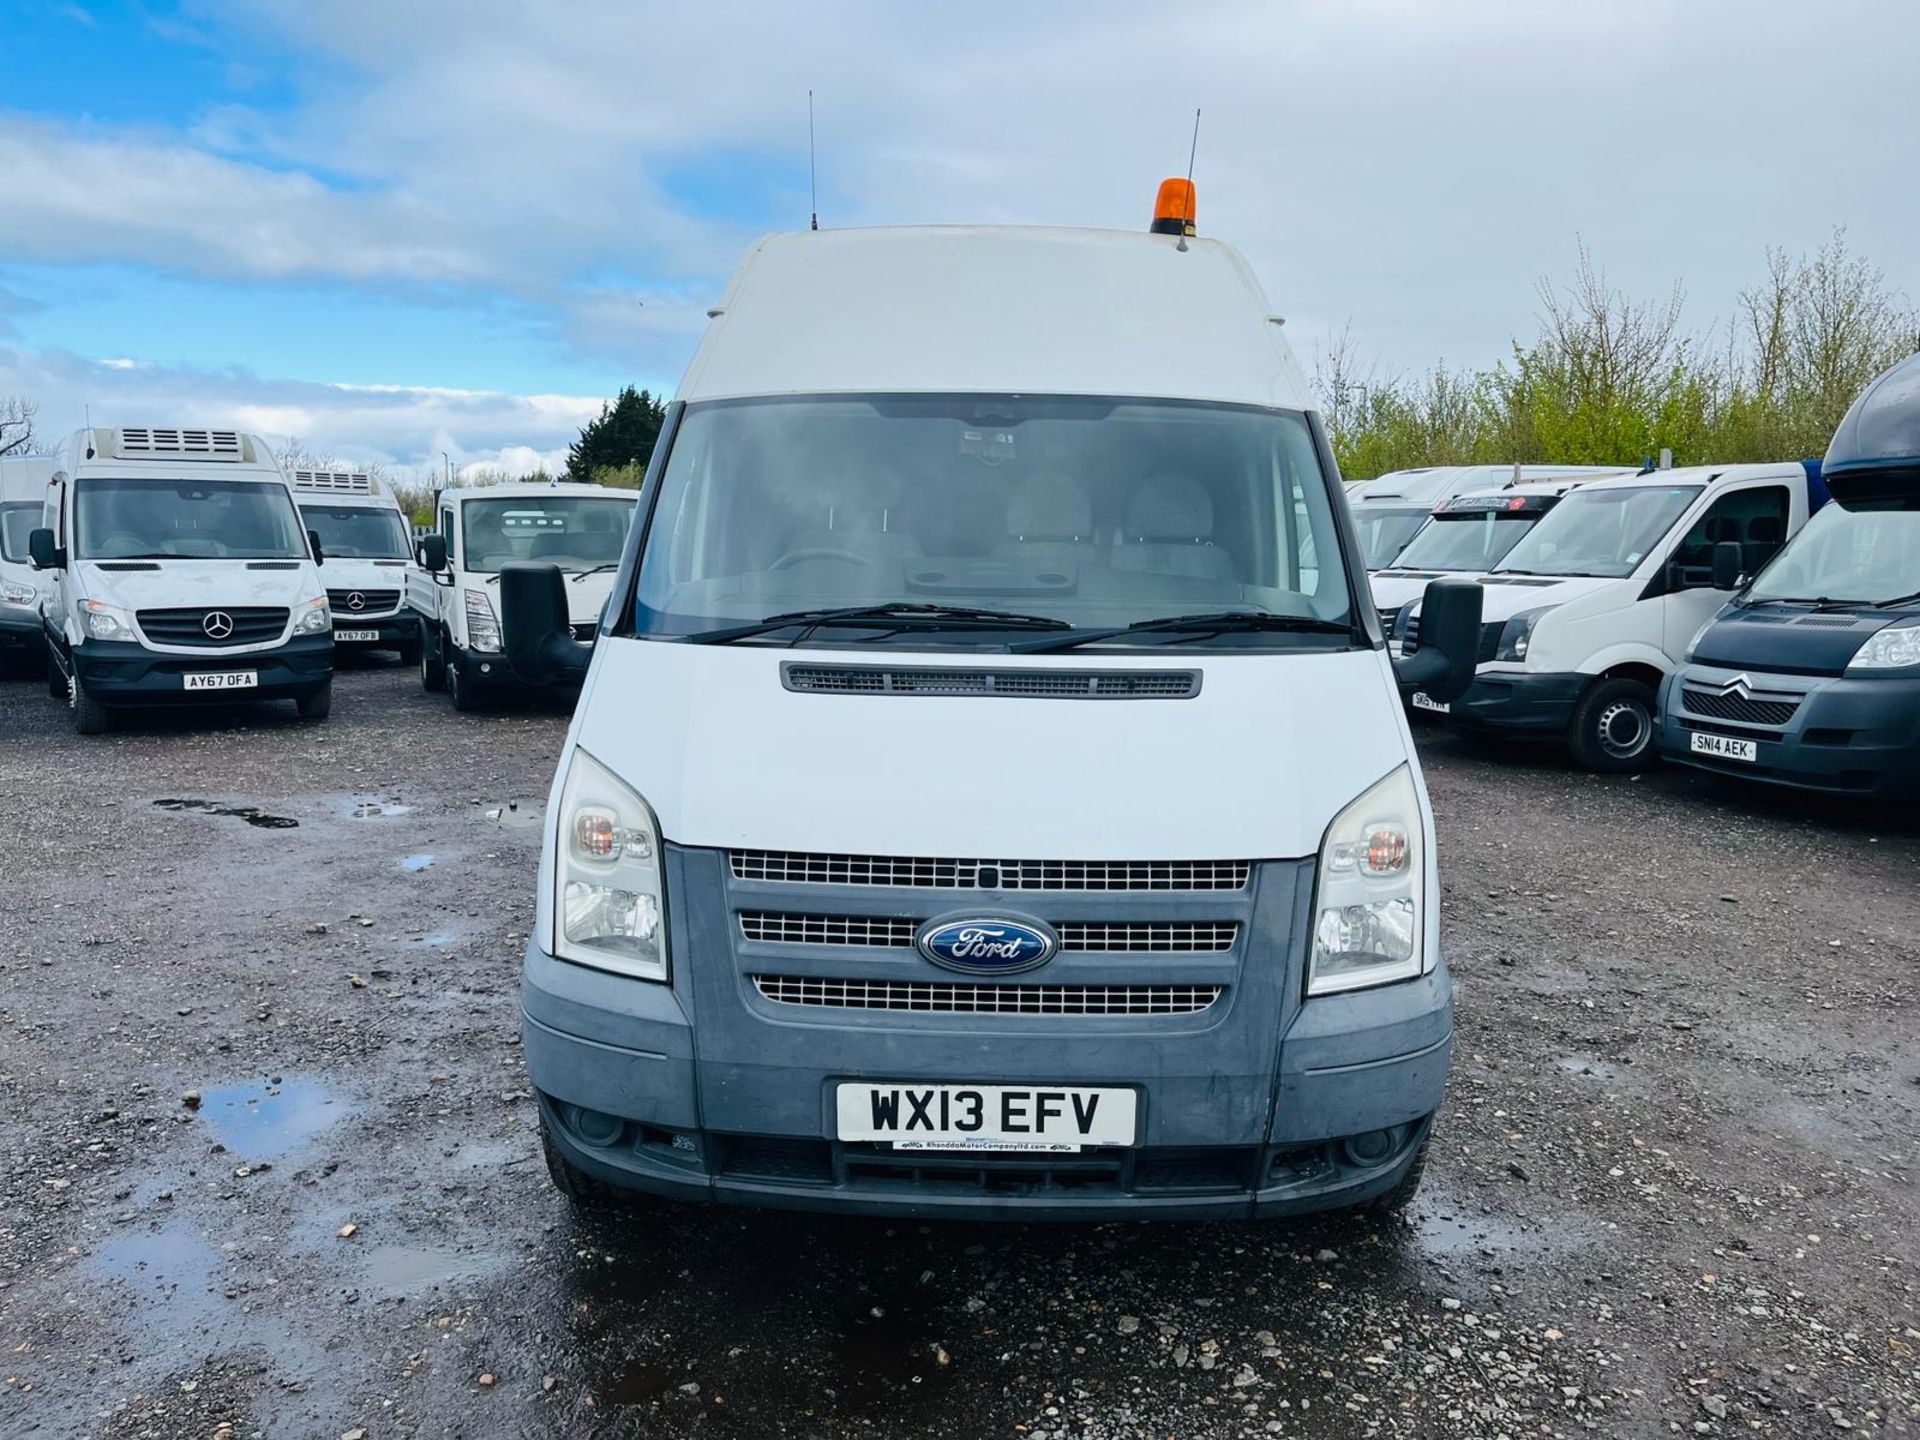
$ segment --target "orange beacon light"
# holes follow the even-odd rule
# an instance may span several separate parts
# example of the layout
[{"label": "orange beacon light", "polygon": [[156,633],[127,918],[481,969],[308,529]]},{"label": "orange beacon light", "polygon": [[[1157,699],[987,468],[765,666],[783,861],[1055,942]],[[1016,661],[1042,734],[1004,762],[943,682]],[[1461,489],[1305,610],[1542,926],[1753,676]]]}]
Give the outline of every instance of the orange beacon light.
[{"label": "orange beacon light", "polygon": [[1196,235],[1195,218],[1195,187],[1189,178],[1171,177],[1162,181],[1157,194],[1150,231],[1156,234],[1191,236]]}]

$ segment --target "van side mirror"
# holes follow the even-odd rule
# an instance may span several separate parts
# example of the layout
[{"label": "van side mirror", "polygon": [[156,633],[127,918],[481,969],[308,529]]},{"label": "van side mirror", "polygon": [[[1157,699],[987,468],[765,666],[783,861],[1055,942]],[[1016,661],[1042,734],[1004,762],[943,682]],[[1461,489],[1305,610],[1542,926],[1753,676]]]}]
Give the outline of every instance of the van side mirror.
[{"label": "van side mirror", "polygon": [[323,548],[317,531],[308,528],[306,533],[312,559],[316,565],[324,565],[325,559]]},{"label": "van side mirror", "polygon": [[430,573],[439,574],[447,570],[447,553],[445,536],[437,534],[430,534],[421,539],[417,547],[417,557],[421,566]]},{"label": "van side mirror", "polygon": [[501,565],[499,585],[503,644],[508,666],[517,678],[536,686],[583,678],[593,649],[572,639],[566,584],[562,571],[556,565],[512,560]]},{"label": "van side mirror", "polygon": [[1474,680],[1477,668],[1484,595],[1481,585],[1469,581],[1440,580],[1429,583],[1421,604],[1418,650],[1393,660],[1396,681],[1403,694],[1421,692],[1434,701],[1447,704],[1463,696]]},{"label": "van side mirror", "polygon": [[1737,588],[1745,567],[1744,545],[1733,541],[1722,541],[1715,544],[1712,554],[1712,586],[1715,590],[1730,591]]},{"label": "van side mirror", "polygon": [[66,555],[57,547],[54,530],[46,528],[34,528],[29,535],[29,557],[33,568],[42,570],[65,569]]}]

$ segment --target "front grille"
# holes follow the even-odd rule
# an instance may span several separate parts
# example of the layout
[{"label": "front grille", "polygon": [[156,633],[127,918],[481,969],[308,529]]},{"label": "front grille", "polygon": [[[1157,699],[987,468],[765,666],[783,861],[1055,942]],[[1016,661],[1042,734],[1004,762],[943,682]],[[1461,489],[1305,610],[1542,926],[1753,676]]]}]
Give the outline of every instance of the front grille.
[{"label": "front grille", "polygon": [[1105,700],[1186,699],[1198,693],[1201,678],[1198,671],[1112,671],[1018,669],[996,670],[960,668],[948,669],[860,666],[833,666],[791,663],[783,666],[783,680],[788,689],[803,693],[960,696]]},{"label": "front grille", "polygon": [[1393,633],[1395,625],[1402,607],[1398,606],[1384,606],[1376,608],[1383,633],[1390,638]]},{"label": "front grille", "polygon": [[[396,589],[366,590],[328,589],[329,606],[337,616],[373,615],[389,613],[400,605],[401,593]],[[360,595],[361,603],[356,607],[349,602],[352,595]]]},{"label": "front grille", "polygon": [[[1239,930],[1233,922],[1144,922],[1098,923],[1074,922],[1057,926],[1061,953],[1192,954],[1231,951]],[[855,916],[748,912],[739,917],[745,940],[773,944],[895,948],[913,948],[920,921],[886,916]]]},{"label": "front grille", "polygon": [[1136,892],[1221,891],[1245,889],[1252,867],[1244,861],[1053,861],[867,856],[755,850],[730,852],[729,861],[734,879],[822,885],[951,889]]},{"label": "front grille", "polygon": [[1223,988],[1216,985],[1175,985],[1071,986],[864,980],[766,975],[754,975],[753,981],[762,997],[779,1003],[814,1007],[961,1014],[1076,1016],[1192,1014],[1206,1009],[1218,999]]},{"label": "front grille", "polygon": [[[138,625],[152,643],[185,647],[222,648],[279,641],[286,627],[290,611],[284,607],[191,607],[184,608],[144,609],[137,612]],[[232,630],[216,637],[208,633],[207,623],[209,616],[225,616]],[[225,628],[216,620],[216,628]]]},{"label": "front grille", "polygon": [[746,940],[783,944],[828,945],[846,947],[870,946],[896,948],[911,948],[919,925],[913,920],[882,917],[747,913],[740,916],[742,931]]},{"label": "front grille", "polygon": [[1799,701],[1763,700],[1739,695],[1686,687],[1683,692],[1685,707],[1691,713],[1718,719],[1748,724],[1781,727],[1789,722],[1798,708]]}]

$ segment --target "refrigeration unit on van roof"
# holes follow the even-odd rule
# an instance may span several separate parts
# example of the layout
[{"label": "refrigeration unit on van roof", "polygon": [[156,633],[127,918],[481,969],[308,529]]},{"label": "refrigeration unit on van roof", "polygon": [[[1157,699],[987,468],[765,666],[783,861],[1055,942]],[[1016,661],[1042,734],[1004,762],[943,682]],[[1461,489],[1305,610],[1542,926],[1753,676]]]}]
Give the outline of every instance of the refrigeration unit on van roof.
[{"label": "refrigeration unit on van roof", "polygon": [[212,462],[246,464],[271,463],[267,453],[257,437],[233,430],[167,427],[97,427],[86,433],[86,459],[99,459]]},{"label": "refrigeration unit on van roof", "polygon": [[379,493],[379,486],[369,473],[333,470],[297,469],[290,473],[295,491],[316,493],[374,495]]}]

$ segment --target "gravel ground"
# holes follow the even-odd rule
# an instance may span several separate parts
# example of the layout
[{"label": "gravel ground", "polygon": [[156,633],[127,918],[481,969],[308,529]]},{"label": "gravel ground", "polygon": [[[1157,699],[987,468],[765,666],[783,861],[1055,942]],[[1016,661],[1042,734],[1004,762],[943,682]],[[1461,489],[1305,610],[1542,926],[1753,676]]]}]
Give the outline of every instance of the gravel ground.
[{"label": "gravel ground", "polygon": [[567,717],[539,707],[460,717],[395,667],[344,673],[330,723],[302,725],[281,705],[145,720],[102,741],[76,739],[38,681],[0,684],[0,1199],[0,1436],[382,1439],[401,1436],[1309,1437],[1920,1433],[1920,1249],[1915,1240],[1920,1044],[1915,1035],[1920,833],[1884,814],[1753,794],[1671,771],[1631,782],[1584,777],[1553,757],[1486,753],[1437,731],[1422,737],[1442,833],[1446,940],[1459,985],[1459,1045],[1427,1185],[1409,1218],[1260,1226],[960,1227],[658,1209],[577,1221],[543,1175],[517,1042],[517,954],[531,918],[539,811]]}]

